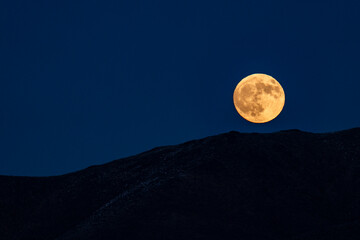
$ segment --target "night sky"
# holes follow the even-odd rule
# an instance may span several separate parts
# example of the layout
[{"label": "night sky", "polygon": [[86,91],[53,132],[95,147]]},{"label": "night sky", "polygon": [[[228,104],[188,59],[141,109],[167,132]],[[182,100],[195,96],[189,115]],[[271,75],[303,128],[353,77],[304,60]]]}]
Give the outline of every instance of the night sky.
[{"label": "night sky", "polygon": [[[304,131],[325,132],[341,130],[360,126],[360,79],[359,75],[360,59],[360,1],[236,1],[218,0],[146,1],[142,0],[126,1],[81,0],[39,1],[0,1],[0,174],[11,175],[44,176],[62,174],[139,153],[157,146],[176,144],[191,140],[234,130],[242,132],[271,132],[296,128]],[[286,96],[285,108],[275,120],[265,124],[253,124],[241,118],[234,108],[232,94],[238,82],[251,73],[266,73],[277,79],[283,86]]]}]

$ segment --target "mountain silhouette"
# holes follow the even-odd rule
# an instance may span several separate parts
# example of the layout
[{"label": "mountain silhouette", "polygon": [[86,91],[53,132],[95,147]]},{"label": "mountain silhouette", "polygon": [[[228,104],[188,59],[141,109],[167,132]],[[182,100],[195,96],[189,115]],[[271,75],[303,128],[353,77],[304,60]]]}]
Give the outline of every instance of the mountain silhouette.
[{"label": "mountain silhouette", "polygon": [[272,133],[239,133],[234,131],[172,146],[159,147],[143,153],[65,175],[50,177],[26,177],[0,176],[0,240],[76,240],[125,239],[229,239],[256,240],[305,240],[358,239],[360,235],[360,128],[330,133],[310,133],[297,130],[291,130]]}]

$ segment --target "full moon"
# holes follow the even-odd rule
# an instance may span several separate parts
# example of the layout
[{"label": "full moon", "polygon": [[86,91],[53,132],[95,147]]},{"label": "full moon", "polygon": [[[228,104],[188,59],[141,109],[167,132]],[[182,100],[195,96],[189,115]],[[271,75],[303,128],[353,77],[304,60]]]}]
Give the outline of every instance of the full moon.
[{"label": "full moon", "polygon": [[253,74],[246,77],[239,82],[236,87],[233,95],[233,99],[235,107],[238,113],[245,119],[251,122],[256,123],[263,123],[271,121],[279,115],[283,108],[285,103],[285,94],[283,89],[279,82],[272,77],[268,75],[264,74]]}]

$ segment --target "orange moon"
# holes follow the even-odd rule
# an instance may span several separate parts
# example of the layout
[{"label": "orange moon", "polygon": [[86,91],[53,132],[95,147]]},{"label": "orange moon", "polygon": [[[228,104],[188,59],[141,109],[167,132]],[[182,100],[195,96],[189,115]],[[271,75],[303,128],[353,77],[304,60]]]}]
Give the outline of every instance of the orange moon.
[{"label": "orange moon", "polygon": [[272,77],[268,75],[264,74],[253,74],[246,77],[239,82],[236,87],[233,95],[233,99],[235,107],[238,113],[245,119],[251,122],[256,123],[263,123],[271,121],[279,115],[283,108],[285,103],[285,94],[283,89],[279,82]]}]

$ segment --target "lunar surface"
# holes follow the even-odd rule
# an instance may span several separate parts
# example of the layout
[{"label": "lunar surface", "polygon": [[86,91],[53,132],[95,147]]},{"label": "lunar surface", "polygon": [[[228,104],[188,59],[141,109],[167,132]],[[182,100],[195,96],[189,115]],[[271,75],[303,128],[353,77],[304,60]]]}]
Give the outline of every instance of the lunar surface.
[{"label": "lunar surface", "polygon": [[237,111],[242,117],[251,122],[256,123],[263,123],[268,122],[272,120],[278,116],[282,110],[285,103],[285,94],[283,89],[279,82],[272,77],[268,75],[264,74],[253,74],[246,77],[240,81],[236,87],[233,95],[233,99],[235,107]]}]

